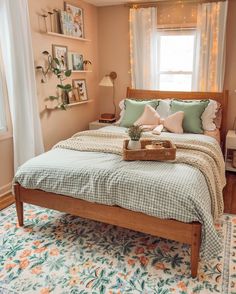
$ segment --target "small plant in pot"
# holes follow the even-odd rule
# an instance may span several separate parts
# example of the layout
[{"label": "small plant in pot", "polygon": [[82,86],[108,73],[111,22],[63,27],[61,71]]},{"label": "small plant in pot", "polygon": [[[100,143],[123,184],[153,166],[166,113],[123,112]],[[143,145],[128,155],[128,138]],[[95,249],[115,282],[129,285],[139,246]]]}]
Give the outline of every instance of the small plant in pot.
[{"label": "small plant in pot", "polygon": [[87,60],[84,60],[83,63],[84,70],[87,71],[91,69],[91,65],[92,65],[91,61]]},{"label": "small plant in pot", "polygon": [[130,138],[130,140],[128,144],[128,149],[133,150],[140,149],[141,147],[140,139],[143,131],[141,127],[139,126],[131,126],[128,130],[128,134]]}]

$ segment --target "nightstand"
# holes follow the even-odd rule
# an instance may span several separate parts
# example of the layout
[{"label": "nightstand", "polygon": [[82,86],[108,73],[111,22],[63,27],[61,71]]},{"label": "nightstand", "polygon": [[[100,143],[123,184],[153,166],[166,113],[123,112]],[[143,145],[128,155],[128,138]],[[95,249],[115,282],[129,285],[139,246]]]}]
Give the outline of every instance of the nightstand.
[{"label": "nightstand", "polygon": [[96,130],[101,128],[104,127],[114,125],[111,123],[104,123],[100,122],[97,120],[93,122],[90,122],[89,125],[89,130]]},{"label": "nightstand", "polygon": [[232,151],[236,151],[236,134],[234,130],[229,130],[227,133],[225,145],[225,156],[226,170],[229,171],[236,172],[236,167],[235,169],[232,165]]}]

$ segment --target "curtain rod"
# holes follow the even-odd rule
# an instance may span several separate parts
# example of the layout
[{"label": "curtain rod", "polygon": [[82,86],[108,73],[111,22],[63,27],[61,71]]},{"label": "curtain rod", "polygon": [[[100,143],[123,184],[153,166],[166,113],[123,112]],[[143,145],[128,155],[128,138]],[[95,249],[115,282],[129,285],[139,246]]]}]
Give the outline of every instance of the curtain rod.
[{"label": "curtain rod", "polygon": [[132,8],[149,7],[157,6],[161,4],[178,4],[195,3],[203,3],[220,2],[224,2],[228,0],[186,0],[182,1],[178,0],[157,0],[154,2],[129,2],[123,5],[126,7]]}]

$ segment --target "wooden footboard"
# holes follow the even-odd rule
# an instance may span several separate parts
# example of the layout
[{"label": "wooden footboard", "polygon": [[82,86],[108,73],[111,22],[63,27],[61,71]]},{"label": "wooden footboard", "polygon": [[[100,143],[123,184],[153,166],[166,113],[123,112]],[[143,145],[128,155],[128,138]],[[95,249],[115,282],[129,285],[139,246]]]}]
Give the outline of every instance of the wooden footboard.
[{"label": "wooden footboard", "polygon": [[191,247],[191,273],[192,277],[196,277],[198,268],[200,244],[201,244],[201,224],[197,222],[189,223],[185,223],[173,220],[167,220],[161,219],[138,212],[131,211],[117,206],[111,206],[88,202],[83,200],[80,200],[75,198],[37,190],[26,189],[16,183],[14,187],[16,202],[16,206],[18,221],[20,226],[23,226],[24,222],[23,215],[23,202],[72,214],[80,217],[115,225],[129,229],[176,241],[189,244]]}]

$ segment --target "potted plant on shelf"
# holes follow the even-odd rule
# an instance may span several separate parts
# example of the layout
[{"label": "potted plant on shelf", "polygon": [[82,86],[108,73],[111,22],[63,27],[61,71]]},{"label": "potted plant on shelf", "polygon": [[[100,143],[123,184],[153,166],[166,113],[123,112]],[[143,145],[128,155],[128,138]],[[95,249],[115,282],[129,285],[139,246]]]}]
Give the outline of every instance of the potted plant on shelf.
[{"label": "potted plant on shelf", "polygon": [[92,62],[88,60],[85,60],[83,61],[84,71],[87,71],[91,69]]},{"label": "potted plant on shelf", "polygon": [[47,69],[42,66],[36,66],[36,69],[41,71],[42,74],[41,83],[45,83],[46,82],[46,78],[49,73],[51,73],[55,75],[59,81],[59,82],[56,87],[57,89],[57,95],[55,96],[52,95],[44,100],[48,100],[52,101],[57,100],[59,104],[54,108],[60,108],[58,109],[66,110],[66,108],[69,103],[69,94],[72,90],[72,88],[71,84],[64,84],[64,82],[67,78],[71,76],[71,70],[66,70],[62,69],[62,65],[58,58],[53,58],[49,52],[47,51],[43,51],[42,54],[46,56],[47,56]]},{"label": "potted plant on shelf", "polygon": [[130,138],[130,140],[128,144],[128,149],[132,150],[141,149],[141,146],[140,139],[143,131],[140,126],[131,126],[128,130],[128,134]]}]

